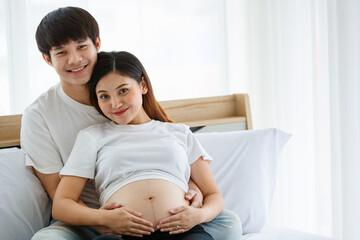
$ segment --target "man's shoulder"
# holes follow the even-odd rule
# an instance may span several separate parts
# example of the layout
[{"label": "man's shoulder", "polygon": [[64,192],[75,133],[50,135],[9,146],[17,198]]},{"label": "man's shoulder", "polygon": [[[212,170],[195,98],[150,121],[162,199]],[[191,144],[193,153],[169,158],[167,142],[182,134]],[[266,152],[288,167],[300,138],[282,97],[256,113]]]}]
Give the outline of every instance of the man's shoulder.
[{"label": "man's shoulder", "polygon": [[54,102],[58,101],[59,100],[59,96],[57,92],[59,87],[59,84],[56,84],[48,89],[48,90],[44,92],[37,98],[25,109],[24,114],[31,114],[38,113],[42,111],[47,111],[47,108],[54,106]]}]

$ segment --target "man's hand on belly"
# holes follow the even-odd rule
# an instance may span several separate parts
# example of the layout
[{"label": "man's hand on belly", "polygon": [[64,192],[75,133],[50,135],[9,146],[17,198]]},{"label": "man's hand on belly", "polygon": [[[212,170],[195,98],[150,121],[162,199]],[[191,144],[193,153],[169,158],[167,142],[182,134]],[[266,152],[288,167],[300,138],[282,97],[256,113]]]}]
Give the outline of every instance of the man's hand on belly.
[{"label": "man's hand on belly", "polygon": [[203,196],[194,190],[190,189],[189,190],[185,195],[185,199],[189,201],[191,206],[198,208],[202,207]]},{"label": "man's hand on belly", "polygon": [[202,222],[201,217],[200,211],[202,211],[198,208],[195,208],[191,206],[181,206],[183,207],[176,208],[170,211],[171,216],[161,220],[158,225],[157,228],[161,230],[160,231],[164,232],[168,232],[171,234],[177,234],[185,232],[189,230],[195,226],[196,225],[201,223]]},{"label": "man's hand on belly", "polygon": [[198,208],[202,207],[203,203],[203,195],[201,191],[197,185],[196,185],[192,179],[190,179],[188,183],[189,189],[187,193],[185,195],[185,199],[189,201],[191,206]]}]

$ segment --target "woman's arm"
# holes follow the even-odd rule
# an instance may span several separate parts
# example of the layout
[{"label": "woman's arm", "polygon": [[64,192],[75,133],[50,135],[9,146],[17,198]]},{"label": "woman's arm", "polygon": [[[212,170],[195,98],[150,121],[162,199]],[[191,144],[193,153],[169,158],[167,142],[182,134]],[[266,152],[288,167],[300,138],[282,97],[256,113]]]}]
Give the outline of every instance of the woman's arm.
[{"label": "woman's arm", "polygon": [[52,213],[54,218],[58,220],[66,222],[73,225],[103,225],[100,218],[95,216],[98,212],[94,210],[96,209],[87,208],[78,203],[79,198],[82,191],[88,179],[79,177],[69,176],[63,176],[57,187],[57,189],[53,198],[53,204]]},{"label": "woman's arm", "polygon": [[98,209],[94,209],[81,205],[78,201],[81,193],[88,179],[74,176],[63,176],[59,184],[55,193],[52,212],[55,219],[74,225],[104,225],[110,227],[115,233],[124,235],[137,236],[147,235],[154,231],[151,223],[141,218],[141,214],[131,209],[123,207],[111,210]]},{"label": "woman's arm", "polygon": [[189,206],[183,206],[172,210],[169,212],[173,215],[160,221],[160,223],[157,227],[161,229],[161,231],[168,231],[172,234],[176,234],[184,232],[189,230],[196,225],[205,222],[209,222],[219,214],[223,209],[223,198],[221,193],[211,172],[208,162],[203,160],[201,156],[198,160],[191,165],[191,177],[196,185],[198,186],[203,194],[204,198],[204,205],[200,208],[196,208]]}]

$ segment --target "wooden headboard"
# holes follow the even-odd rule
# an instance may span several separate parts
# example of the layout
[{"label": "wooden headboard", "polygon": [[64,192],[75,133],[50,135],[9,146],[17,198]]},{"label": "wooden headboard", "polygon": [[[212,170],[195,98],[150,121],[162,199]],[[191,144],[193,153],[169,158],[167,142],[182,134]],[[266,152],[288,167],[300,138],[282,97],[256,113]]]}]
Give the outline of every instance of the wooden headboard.
[{"label": "wooden headboard", "polygon": [[[247,94],[233,94],[233,95],[199,98],[165,101],[160,102],[163,107],[166,111],[171,119],[177,122],[185,123],[191,127],[197,127],[222,124],[244,122],[246,125],[246,129],[252,129],[252,122],[250,108],[249,98]],[[20,146],[20,136],[21,114],[17,115],[0,116],[0,147]]]}]

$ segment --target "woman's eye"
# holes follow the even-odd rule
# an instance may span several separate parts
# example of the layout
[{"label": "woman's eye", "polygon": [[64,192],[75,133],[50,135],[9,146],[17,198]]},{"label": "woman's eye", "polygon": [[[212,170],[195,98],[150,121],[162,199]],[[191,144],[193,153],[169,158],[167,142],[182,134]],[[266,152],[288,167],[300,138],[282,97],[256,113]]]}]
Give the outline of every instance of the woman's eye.
[{"label": "woman's eye", "polygon": [[121,93],[125,93],[129,90],[125,88],[123,90],[122,88],[119,92]]},{"label": "woman's eye", "polygon": [[109,97],[107,95],[103,95],[99,97],[101,100],[105,100]]}]

